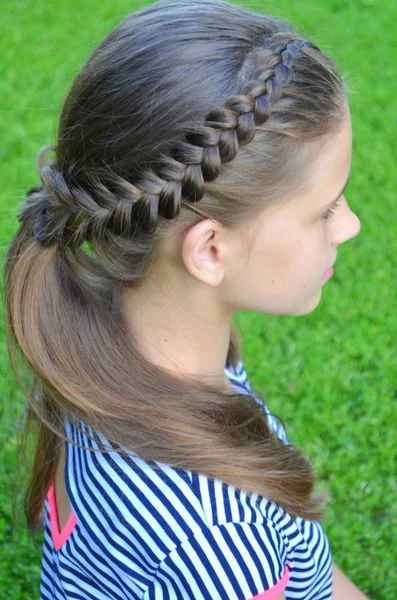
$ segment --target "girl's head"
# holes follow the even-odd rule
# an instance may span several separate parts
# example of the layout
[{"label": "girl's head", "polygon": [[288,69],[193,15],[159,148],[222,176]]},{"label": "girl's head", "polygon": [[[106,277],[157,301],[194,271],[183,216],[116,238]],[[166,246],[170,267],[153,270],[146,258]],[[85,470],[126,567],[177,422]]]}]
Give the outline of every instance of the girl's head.
[{"label": "girl's head", "polygon": [[[347,107],[339,130],[324,141],[308,143],[300,152],[312,162],[304,185],[300,179],[286,195],[270,202],[265,201],[268,185],[264,182],[257,201],[262,211],[247,224],[239,223],[230,226],[206,217],[173,236],[162,256],[161,278],[157,272],[138,290],[124,294],[131,297],[127,311],[144,304],[147,311],[152,299],[162,297],[161,305],[155,302],[161,312],[168,301],[178,311],[183,307],[192,311],[195,298],[200,307],[201,314],[205,313],[202,290],[207,289],[216,299],[216,303],[207,303],[209,316],[219,312],[230,316],[237,310],[253,311],[286,315],[300,315],[312,311],[320,300],[322,287],[328,279],[327,272],[336,260],[338,245],[357,235],[360,229],[360,220],[350,209],[343,194],[349,178],[352,148],[352,134],[350,117]],[[251,211],[253,202],[247,173],[247,191],[241,194],[240,203],[247,203]],[[313,158],[312,145],[316,147],[316,154]],[[155,307],[151,306],[150,313],[153,317]],[[209,197],[207,210],[211,213]],[[226,210],[227,200],[221,202]]]},{"label": "girl's head", "polygon": [[[181,378],[151,363],[140,354],[140,341],[127,336],[122,311],[114,311],[115,289],[135,304],[137,311],[165,290],[167,306],[210,299],[207,306],[228,318],[237,310],[301,315],[314,309],[319,300],[326,270],[335,262],[337,246],[358,233],[360,223],[342,196],[331,220],[328,206],[339,194],[350,172],[352,133],[345,85],[333,61],[285,22],[224,2],[208,0],[160,0],[123,20],[95,50],[72,84],[61,113],[54,163],[44,165],[44,151],[39,156],[41,185],[30,189],[19,216],[22,223],[11,244],[6,263],[6,309],[9,317],[8,342],[15,340],[35,375],[36,388],[29,398],[31,411],[41,423],[27,513],[32,524],[42,499],[56,463],[57,436],[62,437],[62,414],[80,417],[112,439],[146,457],[195,470],[268,496],[298,515],[319,506],[311,496],[313,476],[305,458],[273,437],[255,399],[231,396],[192,377]],[[228,362],[234,365],[241,356],[237,332],[228,327]]]},{"label": "girl's head", "polygon": [[[49,229],[75,247],[87,240],[101,256],[106,279],[127,284],[149,283],[149,264],[158,266],[151,279],[159,285],[178,277],[199,279],[203,284],[221,286],[218,294],[230,312],[241,309],[284,314],[302,314],[314,309],[320,297],[323,272],[334,262],[338,245],[358,232],[359,223],[344,200],[331,221],[324,218],[322,208],[336,197],[349,173],[351,157],[351,124],[345,89],[333,64],[313,44],[293,45],[302,38],[284,23],[222,2],[162,0],[127,18],[100,44],[74,82],[62,111],[54,167],[44,167],[44,188],[39,193],[44,206],[49,205]],[[245,252],[247,239],[255,245],[252,256]],[[38,214],[29,207],[30,225]],[[172,243],[171,256],[165,252],[165,242]],[[179,273],[167,268],[168,264],[179,266]]]}]

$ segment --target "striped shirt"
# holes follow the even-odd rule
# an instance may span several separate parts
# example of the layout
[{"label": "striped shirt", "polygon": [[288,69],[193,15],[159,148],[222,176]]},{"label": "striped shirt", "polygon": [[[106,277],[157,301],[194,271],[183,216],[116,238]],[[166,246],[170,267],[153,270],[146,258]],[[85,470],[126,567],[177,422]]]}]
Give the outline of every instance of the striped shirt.
[{"label": "striped shirt", "polygon": [[[40,600],[244,600],[272,600],[283,592],[288,600],[330,600],[332,591],[332,560],[327,538],[319,523],[291,516],[276,504],[257,494],[247,494],[222,481],[157,462],[161,468],[159,472],[134,453],[123,457],[117,452],[102,453],[82,449],[68,442],[66,446],[65,484],[72,511],[63,531],[59,532],[53,482],[50,487],[44,505],[44,536],[40,592]],[[78,444],[98,449],[99,440],[111,447],[105,437],[80,422],[83,433],[65,418],[66,435]],[[235,371],[229,364],[224,370],[237,391],[253,394],[241,359]],[[265,407],[269,424],[285,443],[289,443],[284,429]]]}]

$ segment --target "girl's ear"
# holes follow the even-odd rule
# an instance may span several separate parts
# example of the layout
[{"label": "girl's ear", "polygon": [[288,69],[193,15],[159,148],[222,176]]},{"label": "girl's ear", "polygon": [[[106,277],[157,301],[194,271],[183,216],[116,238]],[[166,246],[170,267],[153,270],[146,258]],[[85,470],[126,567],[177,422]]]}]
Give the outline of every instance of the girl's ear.
[{"label": "girl's ear", "polygon": [[215,286],[219,285],[223,280],[225,267],[223,263],[223,258],[225,254],[224,247],[224,240],[222,234],[222,226],[209,219],[207,219],[197,224],[188,231],[182,245],[182,258],[186,267],[193,276],[210,285]]}]

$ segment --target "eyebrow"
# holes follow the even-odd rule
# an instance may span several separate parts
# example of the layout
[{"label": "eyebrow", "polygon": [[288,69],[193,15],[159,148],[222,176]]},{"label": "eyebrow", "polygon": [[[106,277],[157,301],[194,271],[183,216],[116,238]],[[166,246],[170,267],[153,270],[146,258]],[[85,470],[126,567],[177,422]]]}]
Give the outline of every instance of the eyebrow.
[{"label": "eyebrow", "polygon": [[339,199],[346,189],[350,181],[351,174],[350,173],[346,182],[341,190],[335,198],[335,199],[321,209],[323,211],[328,210],[326,209],[330,207]]}]

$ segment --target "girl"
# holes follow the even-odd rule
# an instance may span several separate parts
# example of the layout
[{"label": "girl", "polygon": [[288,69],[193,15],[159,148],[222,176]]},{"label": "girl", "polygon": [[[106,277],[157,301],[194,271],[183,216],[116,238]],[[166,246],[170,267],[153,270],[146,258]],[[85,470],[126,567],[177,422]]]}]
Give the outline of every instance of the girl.
[{"label": "girl", "polygon": [[[15,345],[34,374],[26,427],[37,424],[37,441],[31,481],[26,494],[26,514],[31,532],[38,531],[44,518],[41,599],[159,600],[164,599],[241,600],[245,599],[358,600],[366,598],[332,562],[328,541],[320,523],[325,498],[314,493],[314,471],[302,452],[290,443],[283,428],[249,384],[242,360],[241,339],[231,320],[237,310],[297,316],[314,311],[333,269],[339,245],[359,234],[360,222],[343,197],[351,168],[352,134],[346,87],[333,61],[284,21],[254,13],[236,5],[210,0],[161,0],[128,17],[97,47],[73,83],[61,113],[57,144],[41,149],[38,160],[41,185],[30,188],[18,215],[21,225],[10,245],[5,266],[7,337],[13,368],[17,376]],[[52,163],[43,160],[49,147],[57,153]]]}]

